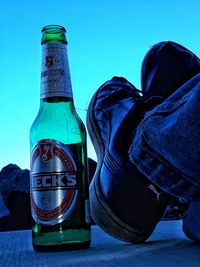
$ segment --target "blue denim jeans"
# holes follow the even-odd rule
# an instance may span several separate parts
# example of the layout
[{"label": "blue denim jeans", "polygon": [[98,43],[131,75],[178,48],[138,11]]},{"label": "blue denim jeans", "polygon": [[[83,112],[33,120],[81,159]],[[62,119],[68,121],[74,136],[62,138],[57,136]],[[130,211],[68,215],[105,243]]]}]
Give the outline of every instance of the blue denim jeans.
[{"label": "blue denim jeans", "polygon": [[200,190],[200,72],[184,84],[170,96],[157,106],[150,111],[146,113],[144,118],[137,129],[134,139],[129,152],[131,161],[154,183],[167,192],[176,196],[190,199],[194,199],[199,196]]}]

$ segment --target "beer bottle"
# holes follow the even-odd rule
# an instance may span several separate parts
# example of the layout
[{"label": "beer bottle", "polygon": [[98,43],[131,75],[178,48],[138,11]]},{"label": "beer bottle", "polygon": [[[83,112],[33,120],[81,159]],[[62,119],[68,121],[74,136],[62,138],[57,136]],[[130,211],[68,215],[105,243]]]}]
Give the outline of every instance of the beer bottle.
[{"label": "beer bottle", "polygon": [[30,184],[31,206],[33,224],[32,225],[32,238],[33,248],[38,251],[47,251],[67,249],[86,248],[90,246],[90,224],[88,182],[86,142],[86,131],[83,123],[76,112],[74,105],[67,53],[67,42],[64,27],[57,25],[50,25],[42,28],[42,61],[41,78],[40,107],[39,112],[30,129],[31,164]]}]

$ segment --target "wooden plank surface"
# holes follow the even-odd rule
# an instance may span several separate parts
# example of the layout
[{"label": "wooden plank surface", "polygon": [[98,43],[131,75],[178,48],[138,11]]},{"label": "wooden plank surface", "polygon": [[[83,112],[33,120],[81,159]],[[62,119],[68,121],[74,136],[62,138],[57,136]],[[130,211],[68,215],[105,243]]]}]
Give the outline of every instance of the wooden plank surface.
[{"label": "wooden plank surface", "polygon": [[60,266],[71,267],[119,267],[126,267],[130,266],[139,267],[200,267],[200,246],[185,237],[181,230],[181,221],[171,221],[169,222],[160,222],[155,231],[148,241],[143,244],[134,245],[123,242],[113,238],[106,234],[97,226],[92,227],[92,243],[90,249],[59,252],[50,252],[42,253],[34,252],[31,243],[31,231],[0,232],[0,266],[3,267],[35,267],[33,266],[42,267]]}]

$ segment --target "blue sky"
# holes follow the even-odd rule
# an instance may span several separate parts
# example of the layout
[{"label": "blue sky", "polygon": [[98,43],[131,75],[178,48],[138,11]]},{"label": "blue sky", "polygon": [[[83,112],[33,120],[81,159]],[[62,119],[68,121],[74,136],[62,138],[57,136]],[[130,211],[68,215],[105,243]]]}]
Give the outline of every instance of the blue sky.
[{"label": "blue sky", "polygon": [[[165,40],[173,40],[187,47],[195,53],[200,56],[200,0],[170,0],[166,1],[158,0],[142,0],[136,1],[132,0],[69,0],[54,1],[50,0],[31,1],[25,0],[0,0],[0,116],[1,120],[0,141],[0,169],[10,163],[16,164],[23,168],[29,168],[29,129],[39,109],[40,76],[41,56],[41,48],[40,43],[42,27],[49,24],[61,24],[67,29],[68,51],[75,104],[81,117],[85,123],[86,108],[95,90],[105,81],[116,75],[125,77],[137,87],[140,88],[140,67],[145,54],[151,46],[157,42]],[[88,155],[95,159],[95,153],[88,139]]]}]

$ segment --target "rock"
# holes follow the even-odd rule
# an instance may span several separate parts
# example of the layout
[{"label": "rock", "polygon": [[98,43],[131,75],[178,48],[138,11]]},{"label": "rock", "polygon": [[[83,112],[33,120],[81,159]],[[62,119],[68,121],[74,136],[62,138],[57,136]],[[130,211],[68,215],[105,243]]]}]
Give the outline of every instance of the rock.
[{"label": "rock", "polygon": [[31,219],[30,200],[29,191],[30,185],[30,181],[29,174],[30,176],[30,171],[26,169],[24,170],[20,169],[17,165],[13,164],[9,164],[1,170],[0,175],[0,190],[1,202],[0,209],[1,207],[0,220],[0,231],[16,230],[31,229]]},{"label": "rock", "polygon": [[30,178],[29,180],[30,171],[26,169],[24,170],[20,169],[17,165],[13,164],[9,164],[1,170],[0,175],[0,192],[2,193],[3,197],[7,197],[11,192],[16,191],[28,191],[30,186]]},{"label": "rock", "polygon": [[[27,168],[23,170],[14,164],[9,164],[2,169],[0,173],[0,231],[22,230],[27,229],[31,229],[31,214],[29,188],[30,190],[30,172]],[[88,159],[89,173],[89,181],[91,181],[96,169],[96,162],[90,158]]]},{"label": "rock", "polygon": [[[0,173],[0,231],[7,231],[18,230],[31,229],[31,219],[30,196],[30,172],[27,168],[23,170],[14,164],[9,164],[2,169]],[[174,198],[173,200],[167,208],[162,220],[174,220],[181,219],[186,211],[189,204],[186,200]],[[96,162],[90,158],[88,158],[89,176],[89,181],[90,183],[95,173],[96,167]],[[92,224],[95,224],[93,220],[92,219]]]}]

